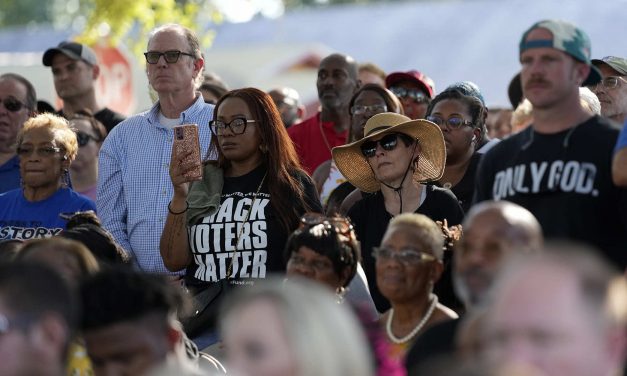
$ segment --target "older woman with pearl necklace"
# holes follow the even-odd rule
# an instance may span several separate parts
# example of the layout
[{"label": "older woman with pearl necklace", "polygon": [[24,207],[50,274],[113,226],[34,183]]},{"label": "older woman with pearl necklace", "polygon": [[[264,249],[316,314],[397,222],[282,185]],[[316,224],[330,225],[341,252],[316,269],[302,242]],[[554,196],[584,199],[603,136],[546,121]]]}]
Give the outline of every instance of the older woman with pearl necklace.
[{"label": "older woman with pearl necklace", "polygon": [[434,324],[458,318],[455,312],[438,302],[438,297],[433,292],[433,287],[441,275],[443,268],[442,260],[444,240],[440,227],[425,215],[412,213],[405,213],[394,217],[390,222],[380,246],[374,248],[374,256],[376,260],[376,280],[380,291],[391,304],[391,308],[381,316],[380,323],[385,329],[387,337],[391,344],[392,357],[402,359],[418,334]]}]

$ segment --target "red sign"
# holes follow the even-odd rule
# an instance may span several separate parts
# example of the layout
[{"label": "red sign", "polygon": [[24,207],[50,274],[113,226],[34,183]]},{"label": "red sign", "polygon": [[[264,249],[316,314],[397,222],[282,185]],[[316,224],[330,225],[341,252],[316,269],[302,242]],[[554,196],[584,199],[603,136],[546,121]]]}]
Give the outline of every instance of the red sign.
[{"label": "red sign", "polygon": [[132,113],[135,107],[135,102],[132,75],[132,71],[130,63],[118,48],[105,45],[97,45],[92,47],[98,58],[100,70],[100,74],[96,84],[96,95],[99,104],[108,107],[113,110],[127,115]]}]

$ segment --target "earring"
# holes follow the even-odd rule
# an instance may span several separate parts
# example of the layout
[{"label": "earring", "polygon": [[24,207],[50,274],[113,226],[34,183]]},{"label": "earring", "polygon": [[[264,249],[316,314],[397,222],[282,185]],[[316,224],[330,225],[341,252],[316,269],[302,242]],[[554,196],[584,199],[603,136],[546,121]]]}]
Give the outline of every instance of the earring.
[{"label": "earring", "polygon": [[62,187],[65,188],[69,188],[71,187],[71,183],[70,179],[69,170],[66,168],[63,169],[62,180]]},{"label": "earring", "polygon": [[268,152],[268,148],[267,145],[263,144],[260,144],[259,147],[260,151],[264,154],[266,154]]}]

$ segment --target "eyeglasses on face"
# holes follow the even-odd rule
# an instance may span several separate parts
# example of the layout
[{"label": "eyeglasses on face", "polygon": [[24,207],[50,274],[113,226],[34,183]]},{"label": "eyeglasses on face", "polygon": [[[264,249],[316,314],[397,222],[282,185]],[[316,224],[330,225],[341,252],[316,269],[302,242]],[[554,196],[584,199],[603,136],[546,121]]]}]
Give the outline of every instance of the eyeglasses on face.
[{"label": "eyeglasses on face", "polygon": [[413,100],[417,103],[429,103],[429,98],[425,94],[425,93],[418,89],[411,89],[400,87],[390,87],[390,91],[398,97],[401,98],[409,98]]},{"label": "eyeglasses on face", "polygon": [[465,120],[461,117],[457,116],[452,116],[447,119],[443,119],[442,117],[438,116],[430,116],[432,115],[426,117],[426,120],[433,122],[441,128],[447,126],[452,129],[458,129],[464,126],[468,126],[472,127],[473,123],[471,122],[473,121]]},{"label": "eyeglasses on face", "polygon": [[327,272],[333,270],[333,266],[331,262],[326,260],[321,260],[319,259],[310,261],[299,255],[294,252],[290,257],[288,261],[288,265],[300,267],[309,268],[313,269],[316,273],[320,273]]},{"label": "eyeglasses on face", "polygon": [[398,140],[400,135],[396,133],[392,133],[382,137],[380,140],[374,141],[367,141],[361,144],[360,148],[362,153],[366,158],[370,158],[376,156],[377,145],[380,145],[383,150],[388,151],[394,150],[398,144]]},{"label": "eyeglasses on face", "polygon": [[378,260],[388,261],[393,259],[405,265],[415,265],[424,262],[429,262],[437,260],[434,255],[409,248],[398,250],[400,251],[395,251],[387,247],[373,247],[372,256]]},{"label": "eyeglasses on face", "polygon": [[591,90],[596,90],[601,86],[606,89],[613,89],[619,86],[620,85],[622,80],[625,80],[620,76],[609,76],[605,78],[603,78],[599,83],[587,87]]},{"label": "eyeglasses on face", "polygon": [[219,120],[213,120],[208,123],[212,131],[215,135],[219,136],[224,134],[227,128],[235,135],[243,134],[245,131],[248,123],[256,123],[256,120],[251,120],[243,118],[233,118],[230,122],[226,122]]},{"label": "eyeglasses on face", "polygon": [[23,147],[21,146],[17,148],[17,155],[21,157],[29,157],[35,152],[38,156],[43,157],[50,157],[62,151],[62,149],[58,147],[47,146],[47,147],[36,148],[29,146],[25,146]]},{"label": "eyeglasses on face", "polygon": [[8,97],[4,99],[0,99],[0,103],[3,103],[5,108],[9,111],[12,112],[16,112],[20,111],[24,106],[25,108],[25,104],[15,98],[11,97]]},{"label": "eyeglasses on face", "polygon": [[354,115],[361,115],[367,113],[365,112],[369,112],[372,114],[376,114],[380,113],[385,112],[387,111],[387,107],[384,103],[383,105],[379,104],[380,105],[373,105],[369,106],[361,105],[355,105],[351,107],[351,113]]},{"label": "eyeglasses on face", "polygon": [[149,51],[144,53],[147,63],[152,64],[157,64],[161,56],[164,56],[165,61],[170,64],[176,63],[179,59],[181,55],[187,55],[185,56],[196,57],[192,54],[176,50],[170,50],[165,52],[153,51]]},{"label": "eyeglasses on face", "polygon": [[76,132],[77,140],[79,147],[83,147],[87,145],[88,144],[90,140],[99,141],[99,140],[92,136],[86,133],[79,131],[80,132]]}]

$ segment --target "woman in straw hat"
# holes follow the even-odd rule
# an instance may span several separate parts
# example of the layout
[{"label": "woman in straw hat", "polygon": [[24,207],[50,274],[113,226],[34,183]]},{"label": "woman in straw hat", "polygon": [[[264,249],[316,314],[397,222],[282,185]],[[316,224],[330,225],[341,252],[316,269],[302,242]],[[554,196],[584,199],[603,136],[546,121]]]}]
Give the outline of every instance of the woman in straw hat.
[{"label": "woman in straw hat", "polygon": [[355,204],[348,213],[355,226],[356,233],[362,245],[363,264],[369,283],[370,290],[378,310],[382,312],[388,309],[390,305],[380,292],[375,282],[375,264],[372,254],[373,246],[379,246],[391,217],[406,212],[423,214],[435,221],[447,220],[449,225],[458,225],[462,220],[463,212],[455,196],[448,190],[425,184],[440,179],[443,173],[446,156],[445,144],[440,127],[426,120],[412,120],[403,115],[391,113],[382,113],[374,116],[366,122],[363,138],[350,144],[333,148],[333,158],[338,168],[350,183],[363,192],[373,193]]}]

